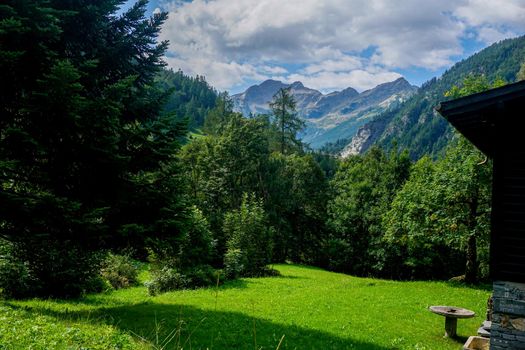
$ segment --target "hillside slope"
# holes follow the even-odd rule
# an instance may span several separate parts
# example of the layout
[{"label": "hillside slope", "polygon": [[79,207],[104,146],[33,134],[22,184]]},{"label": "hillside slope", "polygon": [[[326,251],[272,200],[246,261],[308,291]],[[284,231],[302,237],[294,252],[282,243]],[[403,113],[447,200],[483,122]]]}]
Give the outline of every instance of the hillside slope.
[{"label": "hillside slope", "polygon": [[164,112],[170,114],[175,114],[178,119],[187,121],[190,130],[198,128],[203,125],[208,112],[215,107],[218,94],[216,90],[207,83],[204,77],[200,76],[193,77],[185,75],[182,71],[176,71],[164,69],[157,74],[156,81],[158,87],[165,91],[169,92],[169,95],[165,102],[164,108]]},{"label": "hillside slope", "polygon": [[484,74],[491,81],[499,77],[513,83],[521,65],[525,60],[525,36],[513,39],[508,39],[498,42],[462,61],[457,63],[439,78],[434,78],[423,84],[419,91],[396,109],[381,114],[365,124],[357,131],[356,135],[342,152],[343,156],[365,152],[372,145],[377,144],[388,149],[395,140],[400,147],[406,148],[410,151],[412,158],[416,159],[425,154],[440,154],[452,136],[452,129],[444,119],[433,110],[437,104],[445,99],[444,93],[454,85],[458,85],[470,74]]}]

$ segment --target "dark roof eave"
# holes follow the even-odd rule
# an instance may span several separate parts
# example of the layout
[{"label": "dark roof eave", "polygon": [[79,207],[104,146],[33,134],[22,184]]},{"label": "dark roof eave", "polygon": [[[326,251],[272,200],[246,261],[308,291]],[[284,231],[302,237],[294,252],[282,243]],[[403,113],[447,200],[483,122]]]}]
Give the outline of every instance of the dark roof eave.
[{"label": "dark roof eave", "polygon": [[525,100],[525,81],[520,82],[506,85],[502,87],[493,89],[479,93],[456,99],[440,103],[436,108],[439,113],[462,134],[484,153],[490,157],[494,157],[495,147],[498,147],[494,142],[494,124],[503,117],[502,113],[508,108],[512,108],[513,102]]},{"label": "dark roof eave", "polygon": [[447,119],[455,115],[475,112],[479,112],[480,110],[499,105],[504,105],[505,102],[520,98],[525,97],[525,81],[521,81],[516,83],[510,84],[482,92],[440,103],[436,108],[437,111]]}]

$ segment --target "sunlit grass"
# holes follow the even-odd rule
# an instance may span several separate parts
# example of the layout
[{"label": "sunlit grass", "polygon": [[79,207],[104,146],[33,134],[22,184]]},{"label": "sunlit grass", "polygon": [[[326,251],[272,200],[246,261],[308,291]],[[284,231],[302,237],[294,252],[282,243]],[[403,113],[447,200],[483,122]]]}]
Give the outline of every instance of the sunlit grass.
[{"label": "sunlit grass", "polygon": [[[0,343],[5,348],[27,348],[29,342],[47,341],[46,346],[33,348],[127,348],[142,349],[146,348],[223,349],[276,349],[283,335],[282,349],[459,349],[467,336],[475,334],[484,316],[486,300],[489,294],[488,290],[454,286],[444,282],[399,282],[351,277],[314,268],[294,265],[275,265],[283,276],[254,279],[245,279],[229,282],[218,288],[173,292],[150,298],[143,286],[105,294],[93,295],[74,301],[31,300],[27,301],[7,301],[0,304]],[[458,321],[459,340],[444,339],[444,319],[427,311],[429,305],[455,305],[473,310],[478,314],[476,318]],[[19,322],[17,331],[28,340],[19,347],[13,342],[11,326],[15,322]],[[34,326],[53,329],[57,343],[49,347],[48,336],[33,330]],[[77,338],[61,336],[73,328]],[[144,272],[140,278],[148,278]]]}]

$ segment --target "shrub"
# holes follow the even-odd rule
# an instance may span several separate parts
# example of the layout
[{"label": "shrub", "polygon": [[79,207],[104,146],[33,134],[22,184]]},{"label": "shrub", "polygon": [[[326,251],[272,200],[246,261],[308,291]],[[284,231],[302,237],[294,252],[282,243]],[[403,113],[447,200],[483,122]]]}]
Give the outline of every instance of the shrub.
[{"label": "shrub", "polygon": [[114,289],[110,282],[101,275],[100,274],[94,276],[88,280],[85,284],[85,292],[90,293],[101,293],[110,291]]},{"label": "shrub", "polygon": [[126,288],[137,284],[138,272],[138,266],[137,262],[133,260],[129,254],[120,255],[109,253],[102,264],[102,267],[100,272],[102,277],[109,282],[110,285],[115,289]]},{"label": "shrub", "polygon": [[229,279],[233,279],[237,278],[241,275],[244,270],[244,265],[243,261],[246,255],[239,249],[228,249],[224,257],[225,277]]},{"label": "shrub", "polygon": [[166,292],[176,290],[203,287],[214,285],[217,283],[217,279],[220,275],[220,271],[214,269],[208,265],[198,265],[182,272],[175,268],[169,266],[165,266],[152,272],[152,279],[144,284],[147,286],[149,295],[155,295]]},{"label": "shrub", "polygon": [[194,206],[189,210],[189,214],[181,232],[177,236],[175,244],[156,241],[154,246],[147,248],[148,256],[148,260],[151,264],[153,270],[160,270],[165,266],[169,266],[178,270],[186,270],[195,266],[204,265],[209,265],[215,252],[215,241],[212,237],[208,222],[200,210]]},{"label": "shrub", "polygon": [[215,242],[212,237],[208,222],[200,210],[194,206],[191,210],[190,219],[181,236],[179,243],[179,249],[177,255],[177,267],[182,270],[185,270],[194,266],[206,265],[210,264],[214,252]]},{"label": "shrub", "polygon": [[204,287],[214,285],[217,283],[217,278],[220,277],[220,271],[216,270],[208,265],[200,265],[185,271],[185,274],[188,279],[188,287],[196,288],[200,287]]},{"label": "shrub", "polygon": [[254,195],[249,196],[245,194],[240,208],[226,214],[223,227],[225,235],[228,239],[227,244],[227,251],[225,255],[225,269],[228,275],[235,276],[258,276],[265,275],[268,270],[266,266],[270,261],[272,246],[272,228],[268,227],[266,216],[262,204],[261,200],[256,199]]},{"label": "shrub", "polygon": [[12,254],[12,245],[5,241],[0,241],[0,293],[3,297],[10,298],[21,298],[29,296],[31,289],[33,283],[26,264],[23,262],[16,259]]},{"label": "shrub", "polygon": [[186,288],[189,284],[188,278],[184,275],[179,272],[174,268],[164,266],[162,269],[152,272],[152,280],[145,283],[149,294],[153,296],[162,293],[174,290],[182,289]]},{"label": "shrub", "polygon": [[151,280],[145,283],[148,288],[149,295],[154,295],[173,290],[202,287],[216,284],[218,272],[209,265],[213,257],[215,245],[208,223],[206,219],[198,208],[193,207],[191,211],[190,219],[178,239],[178,244],[177,249],[164,249],[150,251],[149,260],[151,263]]},{"label": "shrub", "polygon": [[77,297],[83,293],[91,291],[93,279],[98,273],[101,254],[84,249],[76,243],[67,240],[63,241],[49,239],[47,240],[28,240],[22,243],[8,244],[4,243],[3,253],[0,259],[0,287],[3,295],[13,298],[22,298],[32,296],[50,296],[62,298]]}]

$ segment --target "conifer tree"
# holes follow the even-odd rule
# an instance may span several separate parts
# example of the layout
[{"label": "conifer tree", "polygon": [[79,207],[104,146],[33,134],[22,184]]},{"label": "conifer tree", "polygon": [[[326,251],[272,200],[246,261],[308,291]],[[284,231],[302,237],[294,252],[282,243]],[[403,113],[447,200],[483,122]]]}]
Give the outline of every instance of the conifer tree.
[{"label": "conifer tree", "polygon": [[167,47],[167,42],[157,43],[156,39],[161,25],[166,18],[165,12],[145,19],[147,0],[140,0],[121,15],[115,14],[123,1],[113,0],[92,1],[30,0],[25,1],[7,0],[0,7],[0,115],[0,208],[0,236],[11,243],[13,259],[27,266],[27,275],[34,281],[32,294],[62,296],[74,296],[82,292],[97,267],[97,253],[100,249],[125,245],[158,245],[159,239],[169,239],[177,235],[180,222],[184,220],[179,192],[180,181],[175,155],[182,130],[171,116],[161,115],[160,110],[166,95],[153,86],[153,78],[163,64],[161,57]]},{"label": "conifer tree", "polygon": [[305,123],[298,116],[296,110],[296,102],[289,88],[281,88],[273,97],[273,101],[269,104],[280,134],[280,151],[283,155],[288,150],[292,150],[300,148],[301,143],[297,138],[297,133],[304,129]]}]

